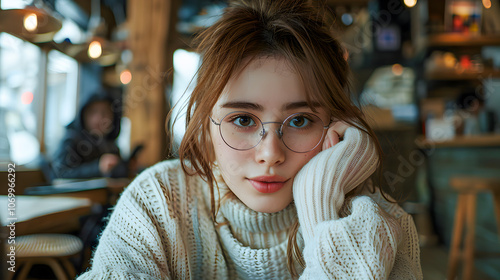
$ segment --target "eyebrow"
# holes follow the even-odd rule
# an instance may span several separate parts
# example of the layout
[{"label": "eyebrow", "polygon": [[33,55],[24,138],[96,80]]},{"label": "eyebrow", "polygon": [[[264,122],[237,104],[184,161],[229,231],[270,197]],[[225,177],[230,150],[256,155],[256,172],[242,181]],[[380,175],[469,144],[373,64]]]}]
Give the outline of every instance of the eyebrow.
[{"label": "eyebrow", "polygon": [[241,109],[250,109],[258,111],[263,111],[264,109],[265,108],[261,105],[256,103],[246,102],[241,102],[237,101],[235,102],[229,102],[225,103],[220,107],[222,108]]},{"label": "eyebrow", "polygon": [[[229,102],[225,103],[220,107],[222,108],[241,109],[249,109],[257,111],[264,111],[264,107],[261,105],[256,103],[246,102],[241,102],[238,101],[234,102]],[[318,102],[312,102],[311,106],[309,106],[310,104],[304,101],[300,101],[302,102],[295,102],[287,103],[282,106],[282,110],[285,111],[302,108],[314,108],[321,107],[320,103]]]},{"label": "eyebrow", "polygon": [[310,105],[308,102],[302,101],[300,102],[296,102],[288,103],[283,106],[283,110],[286,111],[302,108],[309,108],[313,109],[321,106],[319,102],[312,102]]}]

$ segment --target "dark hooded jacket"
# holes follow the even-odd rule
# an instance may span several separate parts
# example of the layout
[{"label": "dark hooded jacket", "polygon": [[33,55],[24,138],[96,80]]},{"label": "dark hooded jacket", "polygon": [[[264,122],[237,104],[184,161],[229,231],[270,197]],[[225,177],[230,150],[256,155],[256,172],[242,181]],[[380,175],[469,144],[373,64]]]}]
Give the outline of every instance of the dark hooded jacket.
[{"label": "dark hooded jacket", "polygon": [[[112,97],[107,91],[101,90],[91,95],[83,102],[81,107],[75,120],[67,126],[66,133],[61,143],[52,160],[52,168],[54,177],[59,178],[87,178],[107,176],[114,177],[125,177],[128,175],[127,164],[122,160],[118,165],[114,167],[110,174],[102,174],[99,168],[99,160],[102,155],[108,153],[119,155],[119,149],[116,143],[116,139],[119,134],[122,108],[120,99]],[[91,103],[105,101],[110,102],[113,113],[112,130],[106,135],[91,134],[84,126],[84,113]]]}]

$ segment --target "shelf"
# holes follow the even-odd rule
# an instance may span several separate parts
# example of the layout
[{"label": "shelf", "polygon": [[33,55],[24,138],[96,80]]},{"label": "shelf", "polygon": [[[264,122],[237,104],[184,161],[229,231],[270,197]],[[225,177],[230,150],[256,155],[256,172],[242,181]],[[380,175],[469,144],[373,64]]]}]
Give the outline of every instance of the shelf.
[{"label": "shelf", "polygon": [[431,140],[427,139],[423,136],[419,137],[416,142],[419,147],[425,149],[440,148],[463,147],[500,147],[500,134],[486,134],[482,135],[458,136],[452,139],[438,141],[436,140]]},{"label": "shelf", "polygon": [[466,35],[455,33],[442,33],[440,34],[429,35],[427,39],[427,46],[430,47],[476,47],[496,45],[500,45],[500,35]]},{"label": "shelf", "polygon": [[480,72],[478,71],[473,71],[467,70],[462,72],[452,69],[438,69],[426,72],[424,77],[428,80],[452,80],[450,81],[457,80],[482,80],[488,78],[500,78],[500,69],[487,68]]}]

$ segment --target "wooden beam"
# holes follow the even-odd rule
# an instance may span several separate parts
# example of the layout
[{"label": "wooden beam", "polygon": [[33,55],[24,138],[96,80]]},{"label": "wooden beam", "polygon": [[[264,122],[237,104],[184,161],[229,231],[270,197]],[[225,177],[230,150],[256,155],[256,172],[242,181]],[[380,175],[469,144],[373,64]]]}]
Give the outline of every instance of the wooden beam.
[{"label": "wooden beam", "polygon": [[173,29],[171,18],[177,12],[174,0],[152,0],[148,1],[136,0],[128,0],[128,25],[130,30],[129,45],[134,57],[130,66],[132,81],[127,87],[124,106],[125,114],[131,121],[131,147],[144,143],[145,149],[138,157],[139,165],[148,166],[165,159],[168,145],[166,138],[165,119],[168,109],[165,93],[165,89],[169,82],[166,75],[173,66],[172,54],[167,45]]},{"label": "wooden beam", "polygon": [[370,1],[371,0],[327,0],[326,3],[327,5],[332,6],[355,6],[353,5],[362,6],[367,6]]}]

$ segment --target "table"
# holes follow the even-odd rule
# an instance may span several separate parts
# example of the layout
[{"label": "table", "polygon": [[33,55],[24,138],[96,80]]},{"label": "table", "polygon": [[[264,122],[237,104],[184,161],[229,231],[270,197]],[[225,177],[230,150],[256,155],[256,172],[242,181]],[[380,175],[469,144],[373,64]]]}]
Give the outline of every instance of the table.
[{"label": "table", "polygon": [[[67,233],[76,230],[80,228],[79,218],[90,213],[92,204],[90,200],[85,198],[58,197],[44,196],[37,196],[15,195],[15,216],[17,219],[15,225],[15,230],[16,236],[38,233]],[[0,217],[4,227],[14,220],[7,220],[10,218],[8,208],[8,197],[5,195],[0,195]]]},{"label": "table", "polygon": [[126,178],[94,178],[90,179],[57,179],[53,181],[52,185],[32,187],[26,189],[24,194],[31,195],[35,195],[46,196],[46,195],[62,197],[77,197],[90,199],[93,203],[103,205],[114,205],[120,194],[126,186],[130,183],[130,179]]}]

